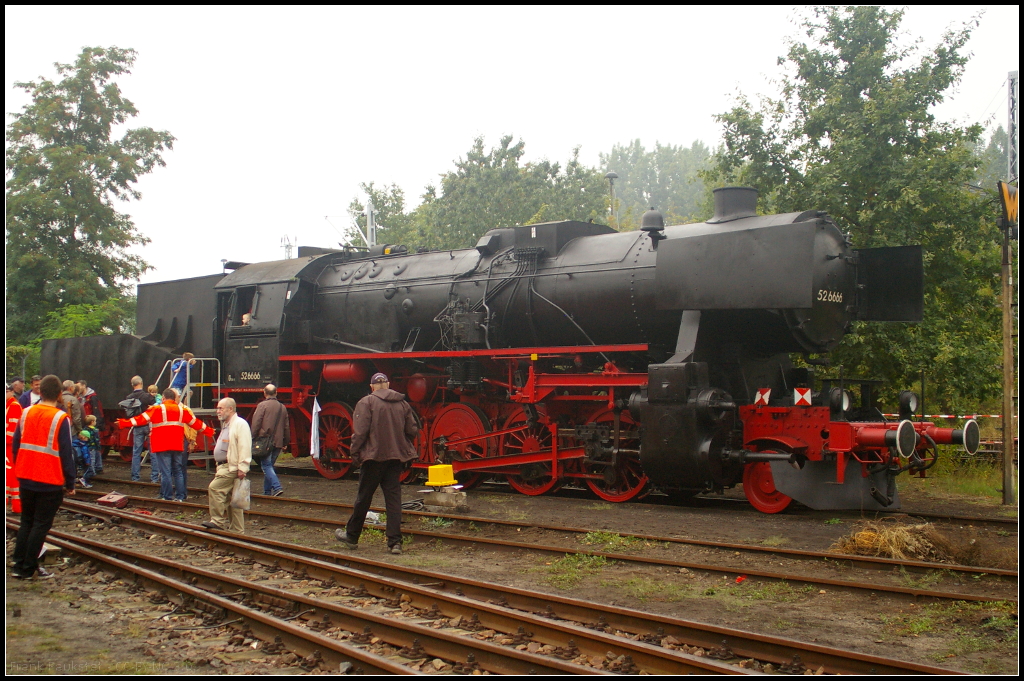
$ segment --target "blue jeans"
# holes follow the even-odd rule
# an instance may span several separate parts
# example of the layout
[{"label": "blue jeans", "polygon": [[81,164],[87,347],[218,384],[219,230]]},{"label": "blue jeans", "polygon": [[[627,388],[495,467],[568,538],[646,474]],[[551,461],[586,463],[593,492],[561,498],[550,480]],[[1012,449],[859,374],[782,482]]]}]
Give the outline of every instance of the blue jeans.
[{"label": "blue jeans", "polygon": [[274,465],[281,451],[281,448],[275,448],[270,454],[259,462],[264,475],[264,494],[269,495],[283,488],[274,469]]},{"label": "blue jeans", "polygon": [[166,452],[150,453],[153,470],[159,471],[160,481],[160,498],[166,500],[171,500],[174,498],[173,491],[171,466],[172,468],[172,462],[177,452],[168,451]]},{"label": "blue jeans", "polygon": [[174,491],[174,499],[184,502],[187,498],[187,479],[188,457],[188,450],[180,452],[172,452],[171,465],[171,475]]},{"label": "blue jeans", "polygon": [[[131,468],[131,481],[139,481],[141,470],[141,458],[142,452],[146,450],[146,445],[150,434],[151,426],[147,425],[144,426],[137,426],[133,428],[133,452]],[[151,471],[151,482],[158,482],[158,472],[154,465]]]}]

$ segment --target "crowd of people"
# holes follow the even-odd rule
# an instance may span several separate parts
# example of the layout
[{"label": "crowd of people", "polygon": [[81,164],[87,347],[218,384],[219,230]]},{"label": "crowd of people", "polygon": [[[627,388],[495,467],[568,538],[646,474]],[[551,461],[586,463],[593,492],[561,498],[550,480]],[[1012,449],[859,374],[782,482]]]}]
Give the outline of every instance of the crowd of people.
[{"label": "crowd of people", "polygon": [[[283,487],[273,468],[282,450],[290,441],[288,409],[277,399],[277,387],[268,383],[250,423],[238,415],[235,399],[223,398],[216,404],[219,432],[197,417],[187,403],[188,381],[178,382],[179,371],[187,377],[192,356],[186,354],[172,375],[172,384],[159,395],[156,385],[144,390],[142,377],[131,378],[132,391],[119,405],[126,413],[112,427],[130,430],[133,444],[131,476],[134,481],[140,478],[143,454],[150,453],[152,481],[160,483],[160,499],[183,502],[188,496],[187,466],[198,433],[215,441],[212,454],[217,470],[208,488],[209,520],[202,523],[204,528],[245,534],[244,510],[232,498],[255,460],[264,472],[264,495],[283,495]],[[77,485],[89,489],[93,477],[104,470],[99,434],[104,425],[100,399],[84,380],[75,382],[50,375],[32,377],[29,391],[19,377],[7,383],[5,418],[7,510],[22,516],[11,564],[14,579],[47,578],[53,575],[39,564],[42,546],[65,496],[73,496]],[[384,492],[388,518],[386,534],[390,553],[402,553],[400,473],[417,456],[413,442],[418,432],[418,422],[403,394],[390,390],[388,376],[378,373],[371,378],[371,392],[356,405],[351,453],[356,466],[363,465],[354,511],[345,529],[335,533],[346,548],[356,549],[372,496],[379,486]]]}]

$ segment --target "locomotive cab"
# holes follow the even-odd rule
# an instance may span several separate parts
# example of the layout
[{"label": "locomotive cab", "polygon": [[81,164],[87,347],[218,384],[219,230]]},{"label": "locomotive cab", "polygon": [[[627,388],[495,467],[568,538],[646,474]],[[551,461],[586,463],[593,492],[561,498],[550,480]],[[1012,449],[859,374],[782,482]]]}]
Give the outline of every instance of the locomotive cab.
[{"label": "locomotive cab", "polygon": [[225,387],[258,389],[269,383],[280,383],[279,357],[283,354],[307,351],[314,286],[310,272],[318,272],[322,267],[316,262],[331,256],[325,255],[242,266],[222,279],[216,287],[218,297],[215,337],[223,358],[222,377]]}]

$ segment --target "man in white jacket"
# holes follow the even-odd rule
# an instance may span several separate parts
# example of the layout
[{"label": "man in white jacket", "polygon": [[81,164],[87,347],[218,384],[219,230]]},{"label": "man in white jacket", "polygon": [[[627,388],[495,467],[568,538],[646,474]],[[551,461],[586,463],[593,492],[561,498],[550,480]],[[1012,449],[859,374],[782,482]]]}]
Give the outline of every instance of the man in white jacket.
[{"label": "man in white jacket", "polygon": [[246,478],[251,462],[251,434],[249,424],[236,414],[236,402],[231,398],[224,398],[217,404],[217,413],[222,426],[214,451],[214,455],[217,466],[216,474],[208,489],[209,505],[211,520],[201,524],[208,529],[220,529],[244,535],[244,514],[242,510],[230,506],[230,500],[235,481]]}]

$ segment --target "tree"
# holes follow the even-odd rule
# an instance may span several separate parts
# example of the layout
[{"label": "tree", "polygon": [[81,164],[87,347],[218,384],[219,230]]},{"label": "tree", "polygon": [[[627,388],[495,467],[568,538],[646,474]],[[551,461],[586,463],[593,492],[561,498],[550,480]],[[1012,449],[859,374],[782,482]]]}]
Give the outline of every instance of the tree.
[{"label": "tree", "polygon": [[417,211],[428,246],[432,248],[470,248],[482,234],[491,229],[556,220],[600,220],[606,214],[607,200],[601,175],[594,169],[588,168],[579,162],[577,147],[563,170],[559,164],[544,160],[533,163],[520,163],[526,146],[522,140],[512,144],[513,136],[504,136],[496,147],[485,150],[483,137],[478,137],[464,158],[457,160],[455,169],[442,175],[439,195],[436,188],[428,186]]},{"label": "tree", "polygon": [[992,134],[987,145],[979,143],[976,150],[979,157],[979,168],[975,184],[985,190],[993,190],[997,181],[1010,181],[1007,176],[1008,168],[1007,156],[1008,140],[1008,135],[1004,128],[1000,125]]},{"label": "tree", "polygon": [[[412,247],[424,246],[432,249],[471,248],[482,234],[491,229],[558,220],[603,220],[607,213],[607,200],[603,177],[598,170],[584,166],[579,160],[577,147],[565,166],[545,160],[533,163],[521,163],[526,144],[521,140],[512,145],[513,136],[504,136],[496,147],[486,150],[482,136],[477,138],[465,157],[457,160],[455,169],[442,174],[440,189],[432,185],[425,188],[420,206],[406,213],[404,192],[394,184],[378,190],[371,181],[360,186],[373,199],[378,224],[378,243],[403,243]],[[365,229],[364,203],[354,199],[348,210],[361,229]]]},{"label": "tree", "polygon": [[[360,183],[360,188],[373,202],[378,244],[388,243],[401,244],[420,243],[421,239],[416,228],[415,214],[405,212],[405,198],[404,191],[394,183],[381,189],[376,188],[374,182]],[[364,234],[367,226],[366,206],[357,199],[353,199],[349,206],[348,211],[352,220]],[[361,238],[353,233],[352,246],[366,245]]]},{"label": "tree", "polygon": [[698,220],[704,197],[704,185],[699,173],[705,169],[711,157],[711,152],[702,142],[696,141],[689,147],[656,143],[654,150],[647,151],[638,138],[626,145],[615,144],[609,154],[600,154],[600,164],[606,171],[615,171],[619,177],[614,183],[618,217],[623,228],[638,229],[641,215],[653,206],[662,212],[668,224],[679,224]]},{"label": "tree", "polygon": [[129,216],[115,210],[116,203],[142,198],[135,185],[141,176],[164,164],[162,152],[172,148],[174,136],[146,127],[125,130],[117,139],[112,133],[138,114],[132,102],[123,97],[115,79],[129,72],[137,56],[133,49],[109,48],[84,48],[74,64],[55,64],[60,81],[44,78],[15,84],[31,95],[31,100],[6,128],[7,339],[22,344],[38,337],[49,316],[69,305],[98,305],[106,301],[126,298],[129,284],[149,267],[141,257],[128,252],[129,247],[149,242],[136,228]]},{"label": "tree", "polygon": [[718,117],[724,125],[724,147],[705,176],[711,186],[747,184],[761,190],[760,207],[765,213],[825,209],[859,247],[922,244],[925,252],[925,319],[920,325],[860,323],[833,354],[833,364],[844,364],[846,373],[888,378],[891,391],[910,385],[923,368],[929,376],[929,402],[943,409],[972,408],[999,392],[998,232],[990,197],[973,188],[979,160],[974,150],[982,132],[978,124],[964,127],[937,121],[931,111],[959,81],[969,57],[962,51],[977,21],[947,32],[932,50],[896,46],[903,12],[871,7],[815,8],[804,22],[809,41],[793,43],[779,63],[790,67],[777,99],[767,98],[756,107],[743,97],[732,110]]}]

